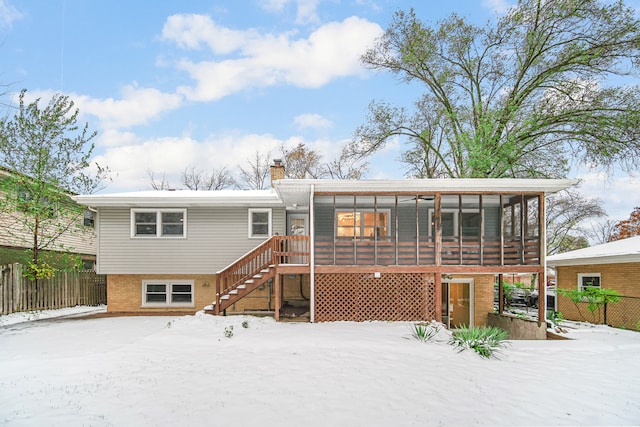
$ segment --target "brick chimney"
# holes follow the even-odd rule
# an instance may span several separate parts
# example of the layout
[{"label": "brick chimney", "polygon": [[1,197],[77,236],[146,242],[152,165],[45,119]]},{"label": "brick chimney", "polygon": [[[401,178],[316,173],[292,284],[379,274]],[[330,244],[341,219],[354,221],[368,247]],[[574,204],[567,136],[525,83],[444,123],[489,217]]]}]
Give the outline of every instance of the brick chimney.
[{"label": "brick chimney", "polygon": [[274,164],[270,166],[271,178],[271,184],[272,188],[273,186],[274,181],[281,179],[284,179],[285,175],[285,168],[283,164],[282,163],[282,159],[275,159],[273,160]]}]

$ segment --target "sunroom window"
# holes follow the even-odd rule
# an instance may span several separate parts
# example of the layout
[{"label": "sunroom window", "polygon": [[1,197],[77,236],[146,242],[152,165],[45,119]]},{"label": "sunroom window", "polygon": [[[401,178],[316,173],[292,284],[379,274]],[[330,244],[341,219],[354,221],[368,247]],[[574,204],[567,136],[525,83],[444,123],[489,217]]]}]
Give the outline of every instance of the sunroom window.
[{"label": "sunroom window", "polygon": [[389,233],[389,211],[358,210],[356,211],[351,210],[349,211],[337,211],[336,214],[337,223],[336,228],[336,237],[343,237],[358,238],[364,240],[372,240],[375,238],[387,237]]}]

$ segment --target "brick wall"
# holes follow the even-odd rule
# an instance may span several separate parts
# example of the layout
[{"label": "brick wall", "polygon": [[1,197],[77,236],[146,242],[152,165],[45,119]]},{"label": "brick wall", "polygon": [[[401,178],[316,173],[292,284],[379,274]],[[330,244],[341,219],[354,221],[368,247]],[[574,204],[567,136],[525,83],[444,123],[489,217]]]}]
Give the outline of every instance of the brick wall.
[{"label": "brick wall", "polygon": [[[600,264],[557,267],[556,283],[559,289],[578,289],[578,274],[600,273],[602,288],[617,290],[621,295],[629,297],[640,297],[640,263],[623,263],[619,264]],[[587,308],[587,304],[580,304],[576,305],[566,297],[557,296],[558,311],[567,319],[597,323],[602,323],[604,319],[604,313],[600,312],[591,313]],[[631,313],[625,312],[625,304],[617,303],[607,305],[607,323],[613,326],[621,326],[635,329],[640,318],[640,313]]]},{"label": "brick wall", "polygon": [[[159,312],[166,311],[192,313],[202,309],[213,302],[215,298],[215,275],[146,275],[107,275],[107,310],[110,312]],[[165,280],[167,279],[180,280],[194,280],[194,307],[170,307],[152,308],[142,307],[142,280]]]}]

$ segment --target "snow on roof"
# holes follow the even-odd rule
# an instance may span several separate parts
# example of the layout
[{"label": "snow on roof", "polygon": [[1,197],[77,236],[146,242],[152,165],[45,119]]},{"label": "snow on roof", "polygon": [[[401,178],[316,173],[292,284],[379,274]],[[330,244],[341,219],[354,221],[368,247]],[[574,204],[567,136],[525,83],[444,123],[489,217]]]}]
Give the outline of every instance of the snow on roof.
[{"label": "snow on roof", "polygon": [[604,264],[634,262],[640,262],[640,236],[629,238],[598,245],[586,248],[549,256],[547,260],[548,265],[553,266],[586,265],[584,264]]},{"label": "snow on roof", "polygon": [[83,195],[72,197],[77,203],[92,207],[173,207],[178,206],[182,207],[197,206],[249,206],[253,205],[266,206],[282,206],[282,202],[274,190],[226,190],[206,191],[184,190],[167,190],[157,191],[153,190],[145,191],[122,193],[87,195]]},{"label": "snow on roof", "polygon": [[181,206],[235,206],[268,205],[279,206],[296,204],[307,205],[311,191],[332,193],[385,192],[393,193],[420,192],[502,192],[509,193],[532,192],[555,193],[576,184],[577,180],[563,179],[423,179],[401,180],[341,180],[283,179],[274,182],[275,189],[263,190],[223,190],[213,191],[171,190],[157,191],[153,190],[125,193],[74,196],[74,200],[81,204],[93,207],[158,207]]}]

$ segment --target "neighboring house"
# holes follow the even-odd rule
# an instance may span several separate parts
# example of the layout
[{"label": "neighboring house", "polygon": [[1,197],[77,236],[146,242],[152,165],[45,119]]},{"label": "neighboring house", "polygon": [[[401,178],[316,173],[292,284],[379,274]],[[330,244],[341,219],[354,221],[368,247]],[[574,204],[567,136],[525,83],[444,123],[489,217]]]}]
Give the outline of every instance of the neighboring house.
[{"label": "neighboring house", "polygon": [[[278,319],[283,308],[309,312],[310,321],[355,320],[441,320],[450,325],[485,324],[494,307],[493,285],[498,274],[537,273],[544,280],[544,196],[576,184],[570,180],[436,179],[413,180],[355,181],[274,179],[273,189],[260,191],[153,191],[132,193],[77,196],[75,200],[97,210],[98,252],[97,271],[108,276],[108,311],[117,312],[178,311],[193,312],[207,306],[212,313],[274,310]],[[272,177],[282,173],[272,167]]]},{"label": "neighboring house", "polygon": [[[52,204],[51,209],[51,221],[46,221],[44,225],[40,227],[39,242],[46,245],[41,249],[45,251],[64,251],[80,256],[86,269],[93,269],[96,258],[96,236],[94,226],[94,218],[95,212],[87,208],[82,215],[75,214],[71,217],[62,205]],[[28,197],[27,193],[8,196],[0,190],[0,199],[9,200],[0,211],[0,264],[14,263],[21,253],[32,248],[33,240],[33,232],[24,225],[25,215],[20,206],[20,197]],[[4,168],[0,168],[0,180],[4,180],[16,173]],[[73,194],[61,192],[64,196],[59,204],[66,203],[78,205],[71,198]],[[50,226],[54,223],[63,224],[63,228]]]},{"label": "neighboring house", "polygon": [[[547,258],[548,265],[556,269],[556,286],[561,289],[584,289],[590,287],[606,288],[615,290],[624,297],[622,301],[607,305],[607,325],[637,329],[640,321],[640,236],[629,238],[551,256]],[[586,302],[578,307],[566,297],[557,296],[557,309],[565,318],[573,320],[604,321],[604,313],[597,313],[592,314],[588,311]]]}]

